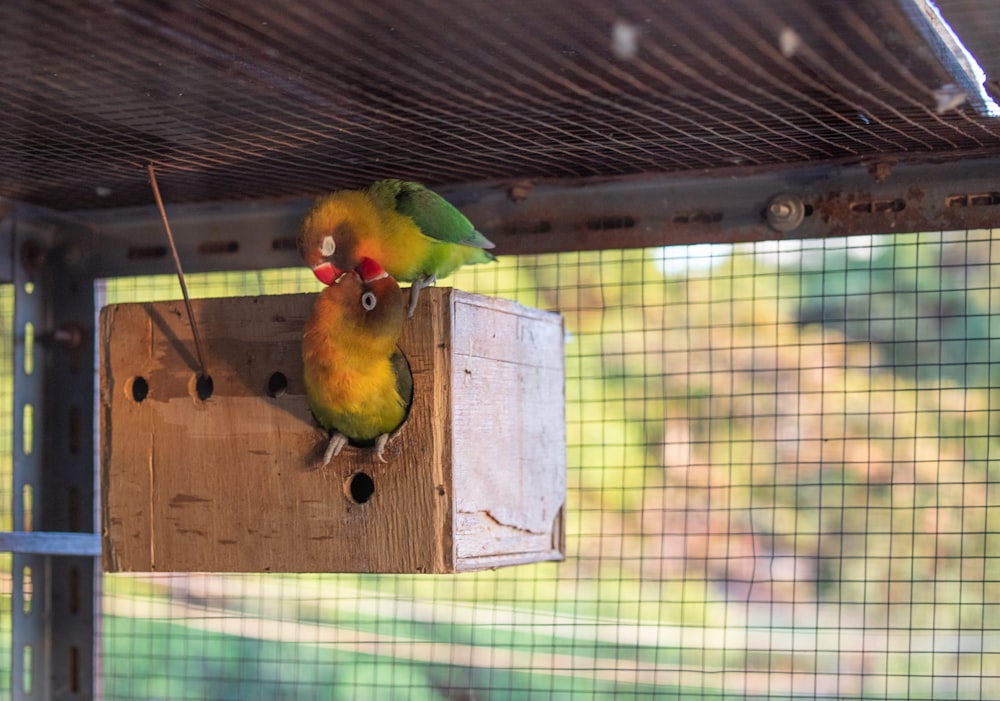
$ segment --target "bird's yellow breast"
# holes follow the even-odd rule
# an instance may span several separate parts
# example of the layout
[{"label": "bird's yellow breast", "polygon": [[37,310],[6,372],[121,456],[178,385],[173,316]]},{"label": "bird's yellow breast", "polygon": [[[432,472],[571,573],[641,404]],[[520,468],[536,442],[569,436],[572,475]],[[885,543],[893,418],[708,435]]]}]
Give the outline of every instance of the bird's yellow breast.
[{"label": "bird's yellow breast", "polygon": [[316,364],[314,373],[306,373],[307,398],[314,414],[324,427],[337,430],[354,440],[368,440],[392,431],[400,425],[405,417],[406,408],[404,400],[400,397],[391,364],[388,359],[367,363],[363,372],[359,372],[335,357],[330,363],[322,361]]},{"label": "bird's yellow breast", "polygon": [[400,396],[396,378],[390,358],[396,346],[396,337],[364,332],[345,325],[340,306],[330,303],[321,295],[307,324],[303,338],[304,377],[309,405],[316,417],[325,428],[337,430],[355,440],[367,440],[397,428],[406,416],[406,401]]}]

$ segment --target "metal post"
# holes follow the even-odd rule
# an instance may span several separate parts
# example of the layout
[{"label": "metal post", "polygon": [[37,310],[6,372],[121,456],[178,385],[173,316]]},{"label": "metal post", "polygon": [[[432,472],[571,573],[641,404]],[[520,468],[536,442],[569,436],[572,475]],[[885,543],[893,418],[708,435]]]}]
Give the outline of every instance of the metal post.
[{"label": "metal post", "polygon": [[87,230],[39,210],[17,207],[12,216],[12,272],[15,307],[12,332],[14,343],[13,412],[13,532],[5,540],[14,552],[12,578],[12,698],[17,699],[94,699],[97,605],[100,591],[93,436],[94,360],[94,296]]}]

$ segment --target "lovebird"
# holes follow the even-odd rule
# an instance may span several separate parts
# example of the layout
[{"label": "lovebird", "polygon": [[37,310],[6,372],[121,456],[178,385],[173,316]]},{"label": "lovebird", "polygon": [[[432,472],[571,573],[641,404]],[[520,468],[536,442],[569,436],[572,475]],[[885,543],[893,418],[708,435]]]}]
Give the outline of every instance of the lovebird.
[{"label": "lovebird", "polygon": [[298,238],[298,248],[304,262],[324,284],[329,284],[344,271],[354,269],[363,258],[375,259],[395,280],[412,283],[408,316],[412,316],[420,290],[468,263],[478,263],[496,260],[489,250],[495,245],[475,228],[465,216],[439,195],[419,184],[395,179],[378,180],[364,190],[343,190],[319,197],[303,220]]},{"label": "lovebird", "polygon": [[384,451],[389,437],[406,419],[413,397],[413,380],[407,361],[397,346],[405,318],[403,294],[395,280],[377,263],[370,259],[362,259],[357,267],[340,275],[321,292],[305,325],[302,347],[304,374],[308,405],[319,423],[332,434],[323,457],[324,466],[350,442],[359,445],[374,445],[378,459],[385,463]]}]

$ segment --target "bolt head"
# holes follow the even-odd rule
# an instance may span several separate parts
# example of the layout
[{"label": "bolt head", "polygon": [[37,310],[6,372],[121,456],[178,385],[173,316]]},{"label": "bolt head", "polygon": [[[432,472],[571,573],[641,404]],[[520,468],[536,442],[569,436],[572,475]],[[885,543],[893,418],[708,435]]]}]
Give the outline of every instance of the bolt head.
[{"label": "bolt head", "polygon": [[805,215],[805,204],[801,198],[792,194],[785,193],[774,196],[766,209],[766,216],[768,225],[775,230],[783,232],[792,231],[802,223]]}]

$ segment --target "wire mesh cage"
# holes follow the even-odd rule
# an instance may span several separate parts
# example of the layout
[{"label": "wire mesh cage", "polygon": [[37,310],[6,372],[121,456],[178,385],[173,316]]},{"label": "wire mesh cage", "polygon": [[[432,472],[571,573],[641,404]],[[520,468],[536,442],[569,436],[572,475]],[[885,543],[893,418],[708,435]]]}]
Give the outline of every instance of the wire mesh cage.
[{"label": "wire mesh cage", "polygon": [[[1000,683],[990,664],[1000,652],[994,621],[996,538],[990,517],[997,498],[992,484],[992,281],[997,273],[991,230],[956,233],[529,256],[459,273],[455,285],[561,311],[567,320],[568,561],[456,576],[270,575],[116,575],[105,578],[102,663],[106,698],[626,698],[991,697]],[[195,278],[195,294],[260,294],[309,288],[303,274],[280,272]],[[173,282],[125,279],[107,283],[108,301],[170,295]]]},{"label": "wire mesh cage", "polygon": [[387,174],[434,184],[529,178],[565,178],[799,164],[820,161],[997,152],[1000,129],[986,117],[976,90],[961,87],[930,49],[911,17],[921,15],[922,2],[715,1],[702,6],[644,1],[555,3],[511,2],[493,5],[435,0],[428,2],[297,2],[286,6],[131,2],[8,2],[0,10],[0,60],[6,68],[0,94],[9,107],[0,118],[0,192],[9,197],[64,210],[117,207],[150,202],[142,165],[160,163],[164,188],[174,203],[312,195],[334,186],[360,186]]},{"label": "wire mesh cage", "polygon": [[[0,683],[17,699],[73,699],[1000,698],[996,443],[994,292],[1000,139],[994,6],[972,0],[713,0],[695,5],[644,0],[476,3],[457,0],[258,3],[16,0],[0,4],[0,241],[9,254],[0,258]],[[229,297],[315,291],[316,283],[295,258],[294,222],[306,197],[391,176],[438,185],[498,243],[499,262],[466,268],[442,283],[560,313],[565,320],[568,487],[565,560],[457,575],[101,573],[91,471],[91,435],[92,285],[97,305],[178,298],[158,218],[150,208],[149,165],[159,174],[195,297]],[[469,426],[487,451],[503,450],[505,436],[493,426]]]}]

